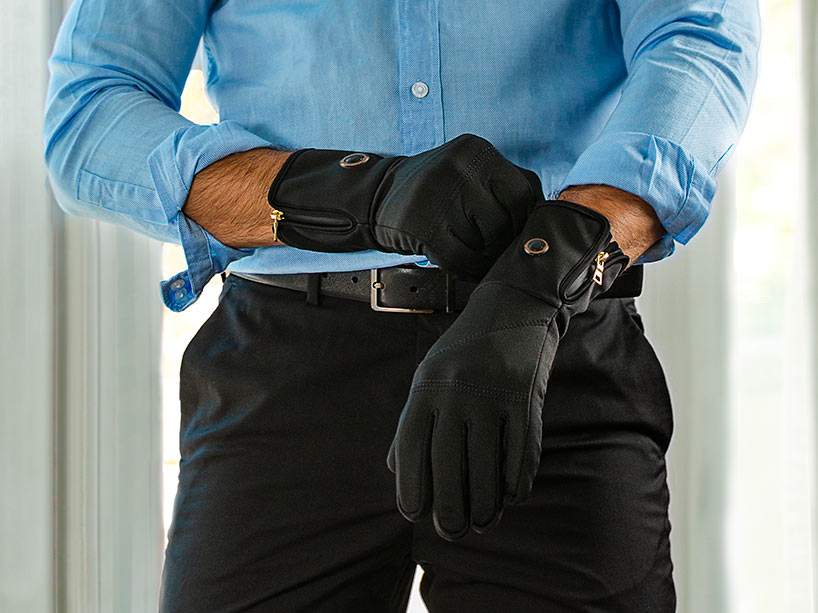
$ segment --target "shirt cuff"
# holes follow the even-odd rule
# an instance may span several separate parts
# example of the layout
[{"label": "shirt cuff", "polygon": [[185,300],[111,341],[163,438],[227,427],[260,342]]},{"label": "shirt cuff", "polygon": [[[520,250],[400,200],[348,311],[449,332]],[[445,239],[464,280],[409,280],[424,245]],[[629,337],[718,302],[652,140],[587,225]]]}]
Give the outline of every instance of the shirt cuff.
[{"label": "shirt cuff", "polygon": [[230,263],[253,254],[256,249],[235,249],[221,243],[194,221],[182,214],[179,218],[179,229],[182,246],[188,268],[159,283],[163,300],[166,306],[173,311],[182,311],[198,299],[204,287],[213,276],[226,270]]},{"label": "shirt cuff", "polygon": [[269,142],[251,133],[235,122],[227,120],[211,126],[191,125],[176,130],[156,147],[148,157],[149,170],[158,196],[168,222],[177,224],[181,243],[185,254],[187,269],[160,283],[161,294],[167,307],[174,311],[181,311],[195,301],[208,281],[215,275],[225,270],[230,263],[254,253],[254,249],[234,249],[221,243],[200,226],[181,212],[195,175],[211,164],[233,153],[273,146]]},{"label": "shirt cuff", "polygon": [[640,197],[653,207],[666,232],[636,263],[658,261],[671,255],[675,249],[675,241],[685,244],[696,234],[706,221],[716,189],[716,183],[713,177],[702,169],[701,165],[679,145],[668,140],[651,134],[636,132],[620,132],[603,135],[582,154],[563,181],[559,191],[575,185],[603,184],[612,186]]}]

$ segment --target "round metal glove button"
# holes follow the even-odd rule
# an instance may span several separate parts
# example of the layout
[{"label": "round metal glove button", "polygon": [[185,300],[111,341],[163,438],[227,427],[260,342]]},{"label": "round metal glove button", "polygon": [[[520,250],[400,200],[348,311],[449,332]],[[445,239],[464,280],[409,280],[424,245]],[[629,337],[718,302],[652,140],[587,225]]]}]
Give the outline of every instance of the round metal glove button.
[{"label": "round metal glove button", "polygon": [[348,155],[341,160],[340,165],[343,167],[351,167],[359,165],[364,163],[369,160],[369,156],[364,153],[354,153],[349,155]]},{"label": "round metal glove button", "polygon": [[532,238],[525,243],[524,247],[524,251],[529,255],[534,256],[542,254],[548,251],[549,247],[548,243],[544,239],[538,238]]}]

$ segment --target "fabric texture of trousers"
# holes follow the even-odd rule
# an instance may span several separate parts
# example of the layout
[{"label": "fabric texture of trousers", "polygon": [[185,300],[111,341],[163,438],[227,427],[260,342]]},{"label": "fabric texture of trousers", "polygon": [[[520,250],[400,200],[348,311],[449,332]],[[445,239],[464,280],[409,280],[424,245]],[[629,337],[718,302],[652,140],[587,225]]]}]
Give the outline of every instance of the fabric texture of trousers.
[{"label": "fabric texture of trousers", "polygon": [[163,575],[161,606],[162,612],[404,612],[417,563],[423,570],[421,594],[430,612],[671,613],[676,609],[670,552],[665,456],[673,428],[671,404],[661,365],[645,336],[632,298],[596,300],[588,311],[573,318],[559,349],[548,385],[543,416],[543,451],[531,498],[507,509],[494,531],[450,542],[437,537],[430,518],[413,525],[396,508],[394,475],[387,468],[386,457],[417,363],[458,315],[377,313],[364,303],[322,296],[319,307],[305,304],[305,294],[229,276],[218,307],[187,347],[181,366],[181,462],[178,488]]}]

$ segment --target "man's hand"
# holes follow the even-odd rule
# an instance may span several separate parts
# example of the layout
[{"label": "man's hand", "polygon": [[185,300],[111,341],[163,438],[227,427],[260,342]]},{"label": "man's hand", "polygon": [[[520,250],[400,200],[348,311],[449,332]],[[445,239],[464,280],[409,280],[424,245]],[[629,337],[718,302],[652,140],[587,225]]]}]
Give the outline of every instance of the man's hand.
[{"label": "man's hand", "polygon": [[291,153],[262,148],[230,155],[212,164],[196,174],[182,212],[224,244],[236,248],[254,248],[274,245],[269,206],[266,201],[269,185]]},{"label": "man's hand", "polygon": [[536,207],[522,233],[508,248],[472,294],[464,311],[428,352],[417,369],[388,457],[388,467],[396,473],[398,507],[405,517],[417,522],[431,511],[436,531],[447,540],[462,537],[471,529],[483,533],[499,522],[505,504],[523,501],[530,493],[540,458],[542,427],[541,413],[551,366],[570,317],[587,309],[593,297],[609,288],[628,263],[628,258],[611,239],[610,225],[604,216],[581,205],[556,200]]},{"label": "man's hand", "polygon": [[480,279],[522,228],[535,202],[542,199],[541,185],[536,175],[511,163],[486,140],[472,134],[464,134],[437,148],[412,156],[382,157],[376,154],[306,149],[292,154],[270,187],[269,202],[278,219],[277,234],[286,245],[309,250],[336,252],[374,250],[411,255],[423,255],[445,270],[472,279]]},{"label": "man's hand", "polygon": [[663,235],[665,231],[652,207],[640,197],[607,185],[584,185],[582,186],[572,186],[561,192],[559,199],[581,204],[602,214],[610,221],[612,237],[633,263],[652,245]]}]

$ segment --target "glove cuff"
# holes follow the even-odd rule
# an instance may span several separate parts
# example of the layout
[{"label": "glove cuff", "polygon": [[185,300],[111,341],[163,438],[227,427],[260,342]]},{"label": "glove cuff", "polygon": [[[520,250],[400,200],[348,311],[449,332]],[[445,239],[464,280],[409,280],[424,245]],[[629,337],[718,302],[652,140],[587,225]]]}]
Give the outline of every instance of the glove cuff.
[{"label": "glove cuff", "polygon": [[609,222],[605,216],[589,208],[572,202],[558,200],[545,202],[536,207],[529,217],[521,234],[501,257],[486,277],[484,283],[502,283],[532,295],[557,308],[567,307],[576,312],[585,310],[592,299],[609,288],[618,276],[627,266],[629,259],[612,239]]},{"label": "glove cuff", "polygon": [[343,252],[378,249],[379,245],[371,231],[370,217],[374,195],[395,158],[386,158],[374,154],[332,150],[302,149],[290,155],[274,179],[268,192],[268,202],[272,208],[273,226],[278,239],[290,246],[316,251]]}]

